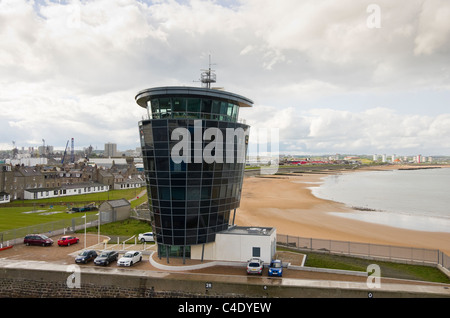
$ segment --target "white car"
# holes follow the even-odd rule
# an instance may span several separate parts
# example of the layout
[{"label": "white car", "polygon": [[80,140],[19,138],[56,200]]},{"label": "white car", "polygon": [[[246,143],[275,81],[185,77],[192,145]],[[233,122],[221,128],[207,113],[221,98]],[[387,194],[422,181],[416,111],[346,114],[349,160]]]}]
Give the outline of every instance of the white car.
[{"label": "white car", "polygon": [[145,232],[147,233],[142,233],[138,235],[138,240],[143,243],[146,242],[154,242],[154,237],[153,232]]},{"label": "white car", "polygon": [[136,263],[142,260],[142,253],[139,251],[128,251],[117,261],[117,265],[120,266],[131,266]]}]

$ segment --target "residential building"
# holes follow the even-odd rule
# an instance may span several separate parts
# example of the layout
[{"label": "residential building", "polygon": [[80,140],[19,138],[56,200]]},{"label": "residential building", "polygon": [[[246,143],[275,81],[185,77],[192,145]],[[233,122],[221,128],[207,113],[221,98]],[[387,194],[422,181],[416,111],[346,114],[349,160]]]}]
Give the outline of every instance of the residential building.
[{"label": "residential building", "polygon": [[111,157],[109,158],[115,157],[118,155],[117,148],[117,144],[113,143],[106,143],[104,147],[105,147],[104,152],[104,156],[107,157]]},{"label": "residential building", "polygon": [[90,182],[88,183],[67,184],[59,187],[51,188],[24,189],[24,199],[27,200],[39,199],[50,198],[56,198],[66,196],[96,193],[109,191],[108,187],[102,184]]}]

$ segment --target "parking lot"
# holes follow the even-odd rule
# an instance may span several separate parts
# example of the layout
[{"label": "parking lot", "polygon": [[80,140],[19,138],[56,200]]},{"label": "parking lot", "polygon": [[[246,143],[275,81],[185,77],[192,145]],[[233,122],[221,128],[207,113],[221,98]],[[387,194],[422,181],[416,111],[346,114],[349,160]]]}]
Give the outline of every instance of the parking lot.
[{"label": "parking lot", "polygon": [[[86,235],[86,243],[84,238],[84,234],[76,235],[80,240],[79,243],[68,246],[58,246],[57,241],[60,237],[51,237],[54,242],[52,246],[45,247],[41,246],[18,244],[12,248],[0,251],[0,258],[6,259],[23,260],[35,260],[67,265],[75,263],[75,257],[84,249],[85,243],[87,249],[93,249],[100,253],[105,247],[104,241],[109,237],[90,234]],[[135,268],[144,269],[151,266],[148,261],[149,255],[143,254],[143,261],[136,264],[132,267]],[[125,251],[132,250],[143,250],[144,245],[140,243],[136,245],[132,244],[125,244]],[[121,251],[124,245],[111,244],[107,244],[107,249],[109,250],[113,249],[117,251]],[[156,246],[154,244],[146,244],[146,251],[149,252]],[[79,266],[95,266],[92,261],[87,264],[82,264]],[[109,266],[116,266],[115,262]],[[155,268],[147,268],[151,270]],[[123,252],[119,255],[122,256]]]},{"label": "parking lot", "polygon": [[[91,234],[86,235],[86,242],[84,240],[84,234],[77,235],[81,242],[68,246],[58,246],[57,241],[60,237],[52,237],[54,244],[48,247],[38,246],[27,246],[23,244],[18,244],[9,249],[0,250],[0,259],[7,260],[29,260],[42,261],[65,265],[70,265],[75,263],[75,257],[84,249],[85,243],[88,249],[93,249],[100,253],[105,247],[104,241],[108,237]],[[283,277],[270,277],[271,279],[294,278],[298,279],[329,280],[353,282],[366,282],[367,276],[348,275],[310,271],[297,270],[285,268],[283,273]],[[213,266],[200,269],[185,271],[192,273],[205,274],[238,275],[247,276],[245,267],[239,266]],[[134,270],[166,271],[150,265],[149,258],[151,252],[156,250],[156,244],[146,244],[144,253],[141,261],[125,269]],[[125,249],[124,251],[122,244],[107,244],[107,249],[119,251],[119,257],[123,255],[125,251],[138,250],[143,251],[144,244],[139,243],[137,244],[125,244]],[[170,258],[170,264],[167,264],[166,259],[159,260],[157,256],[153,256],[154,260],[164,265],[170,265],[176,267],[183,265],[181,258]],[[291,253],[287,252],[280,252],[278,256],[285,263],[290,263],[295,261]],[[187,259],[185,265],[190,265],[199,264],[201,261]],[[263,271],[262,276],[267,278],[268,270],[266,265]],[[92,262],[85,264],[78,264],[82,267],[87,266],[97,266]],[[395,283],[412,283],[409,281],[395,280]],[[117,263],[113,262],[107,267],[117,267]],[[390,279],[382,279],[387,283]],[[432,284],[424,282],[420,284]],[[298,253],[294,257],[298,257]]]},{"label": "parking lot", "polygon": [[[57,241],[60,237],[52,237],[54,242],[53,246],[46,247],[40,246],[27,246],[23,244],[18,244],[10,249],[0,251],[0,259],[29,260],[43,261],[66,265],[75,264],[75,258],[84,248],[84,234],[76,235],[80,239],[79,243],[68,246],[58,246]],[[247,276],[245,267],[239,266],[213,266],[200,269],[186,271],[193,273],[239,275]],[[285,269],[283,276],[287,278],[322,279],[344,280],[342,275],[332,274],[325,275],[316,273],[307,272]],[[135,264],[128,269],[164,271],[151,265],[149,261],[149,255],[157,246],[153,244],[146,244],[146,254],[144,252],[142,261]],[[98,236],[94,234],[88,234],[86,237],[86,247],[97,251],[98,253],[104,250],[104,240],[109,238],[105,236]],[[154,260],[164,265],[183,266],[182,259],[176,258],[170,258],[170,264],[167,264],[166,259],[159,260],[155,255]],[[108,251],[113,249],[119,251],[119,258],[125,252],[120,252],[123,248],[123,244],[107,244]],[[142,250],[144,245],[140,243],[136,244],[125,244],[125,250]],[[358,281],[365,281],[365,277],[346,275],[345,280]],[[200,263],[200,261],[187,259],[185,265],[192,265]],[[79,264],[79,266],[97,266],[92,262],[85,264]],[[264,268],[262,276],[267,277],[268,267]],[[113,262],[108,267],[117,267],[117,263]],[[273,277],[273,279],[282,279],[277,277]]]},{"label": "parking lot", "polygon": [[[98,236],[94,234],[87,234],[85,243],[83,234],[76,236],[80,239],[79,243],[68,246],[58,246],[57,241],[60,237],[51,237],[55,243],[51,246],[46,247],[40,246],[27,246],[23,244],[18,244],[11,248],[6,250],[0,251],[0,258],[4,259],[21,260],[32,260],[43,261],[66,265],[75,264],[75,258],[84,248],[86,242],[86,248],[95,250],[99,253],[106,248],[104,242],[108,237],[104,236]],[[144,251],[142,261],[135,264],[131,267],[132,269],[162,271],[162,270],[151,265],[149,259],[151,252],[156,250],[156,244],[145,244],[139,243],[135,244],[110,244],[106,245],[108,250],[114,250],[119,251],[119,258],[126,251],[135,250]],[[245,267],[231,266],[215,266],[191,271],[191,272],[217,274],[246,275],[246,271]],[[180,266],[183,265],[182,260],[178,258],[170,258],[170,262],[168,265],[166,259],[159,260],[155,255],[154,260],[164,265]],[[200,261],[186,259],[186,265],[191,265],[200,263]],[[285,276],[289,277],[296,272],[287,270]],[[80,264],[80,266],[97,266],[92,262],[85,264]],[[263,272],[263,276],[267,276],[267,267]],[[118,266],[115,261],[108,266]],[[290,276],[288,272],[292,272]]]}]

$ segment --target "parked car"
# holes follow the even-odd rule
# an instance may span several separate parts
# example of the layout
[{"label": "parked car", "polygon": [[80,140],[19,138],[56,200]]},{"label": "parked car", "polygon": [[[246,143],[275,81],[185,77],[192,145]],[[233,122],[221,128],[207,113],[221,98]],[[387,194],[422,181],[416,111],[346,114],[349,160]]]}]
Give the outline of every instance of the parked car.
[{"label": "parked car", "polygon": [[94,263],[96,265],[101,265],[106,266],[110,264],[111,262],[116,261],[117,261],[118,257],[118,252],[116,251],[103,251],[102,253],[95,258]]},{"label": "parked car", "polygon": [[264,269],[264,264],[262,260],[258,258],[253,258],[249,260],[247,264],[247,274],[257,274],[262,275],[263,267]]},{"label": "parked car", "polygon": [[85,264],[93,260],[97,257],[97,254],[95,250],[84,250],[86,251],[82,251],[75,259],[75,262],[78,263],[83,263]]},{"label": "parked car", "polygon": [[143,243],[146,242],[154,242],[154,237],[153,232],[145,232],[147,233],[142,233],[138,235],[138,240]]},{"label": "parked car", "polygon": [[268,276],[277,276],[282,277],[283,271],[282,262],[279,260],[272,260],[269,266],[268,272]]},{"label": "parked car", "polygon": [[120,266],[131,266],[136,263],[142,260],[142,253],[139,251],[128,251],[117,261],[117,265]]},{"label": "parked car", "polygon": [[58,246],[69,246],[73,244],[75,244],[79,242],[79,238],[72,236],[62,236],[58,241]]},{"label": "parked car", "polygon": [[31,245],[35,245],[50,246],[53,244],[53,240],[45,235],[41,234],[28,234],[30,235],[26,235],[24,239],[24,244],[28,245],[27,246]]}]

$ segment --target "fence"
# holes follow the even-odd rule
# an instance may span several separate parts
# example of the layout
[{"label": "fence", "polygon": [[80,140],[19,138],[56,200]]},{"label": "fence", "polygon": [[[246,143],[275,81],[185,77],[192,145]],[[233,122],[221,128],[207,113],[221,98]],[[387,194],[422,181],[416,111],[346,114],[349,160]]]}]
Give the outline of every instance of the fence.
[{"label": "fence", "polygon": [[307,250],[321,252],[325,252],[374,259],[404,262],[417,263],[425,265],[440,265],[450,271],[450,257],[441,251],[434,249],[430,249],[373,244],[331,240],[298,237],[281,234],[277,234],[277,244],[283,245],[300,250]]}]

